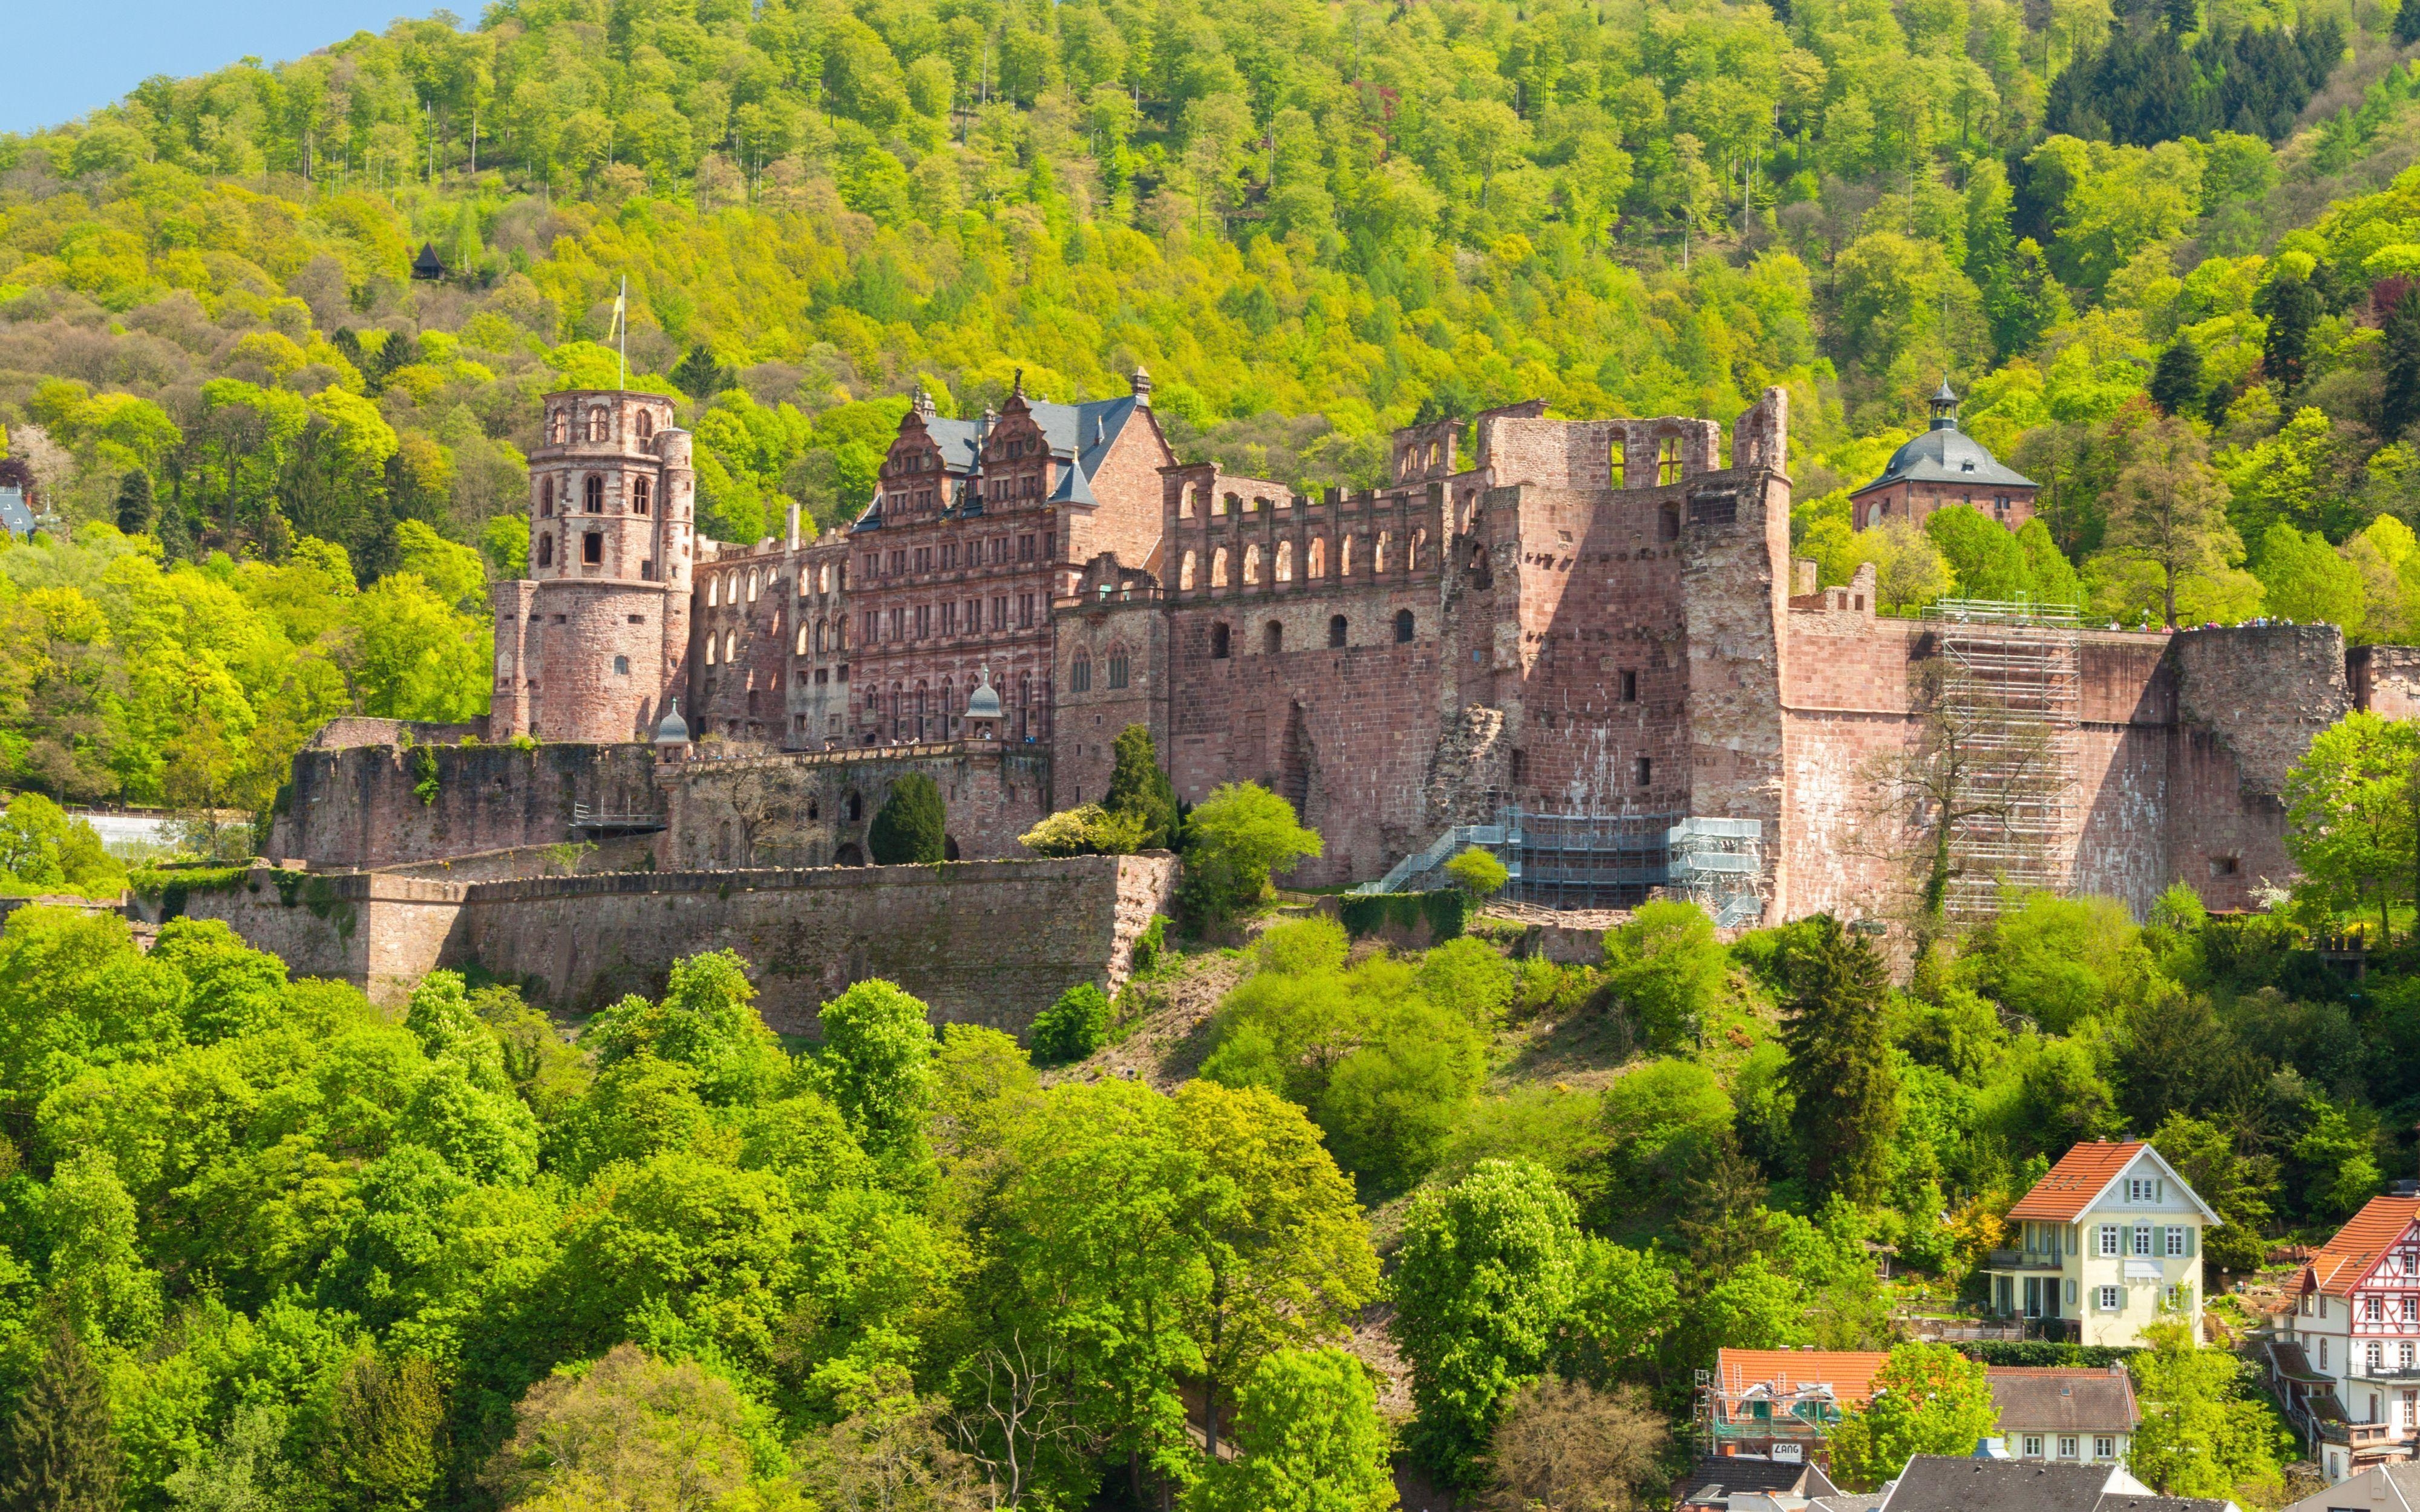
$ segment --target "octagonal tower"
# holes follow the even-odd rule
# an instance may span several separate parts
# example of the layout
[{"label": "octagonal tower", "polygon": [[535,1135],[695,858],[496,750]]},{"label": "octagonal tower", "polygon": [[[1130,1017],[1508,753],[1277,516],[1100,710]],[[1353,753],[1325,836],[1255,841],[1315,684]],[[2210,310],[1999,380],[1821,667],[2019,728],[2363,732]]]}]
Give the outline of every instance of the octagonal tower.
[{"label": "octagonal tower", "polygon": [[647,393],[582,390],[547,394],[542,442],[530,455],[530,578],[493,585],[497,652],[490,720],[491,739],[527,733],[546,742],[622,742],[649,739],[668,702],[685,689],[695,500],[690,435],[675,424],[674,400]]}]

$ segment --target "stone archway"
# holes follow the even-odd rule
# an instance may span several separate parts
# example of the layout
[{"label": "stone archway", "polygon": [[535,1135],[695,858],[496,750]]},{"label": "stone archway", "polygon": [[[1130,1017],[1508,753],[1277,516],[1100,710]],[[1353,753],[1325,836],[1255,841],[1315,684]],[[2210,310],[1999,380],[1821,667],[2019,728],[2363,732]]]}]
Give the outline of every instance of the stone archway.
[{"label": "stone archway", "polygon": [[948,861],[956,861],[961,859],[960,847],[954,837],[945,835],[944,849],[944,859]]},{"label": "stone archway", "polygon": [[835,853],[833,864],[842,867],[861,867],[866,864],[864,856],[859,845],[852,841],[843,843]]}]

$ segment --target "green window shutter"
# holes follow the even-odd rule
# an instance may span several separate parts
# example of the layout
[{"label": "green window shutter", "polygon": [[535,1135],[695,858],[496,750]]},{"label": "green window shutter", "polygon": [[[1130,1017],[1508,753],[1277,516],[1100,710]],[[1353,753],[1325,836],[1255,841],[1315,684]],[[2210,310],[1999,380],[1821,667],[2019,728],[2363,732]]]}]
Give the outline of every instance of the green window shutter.
[{"label": "green window shutter", "polygon": [[2197,1228],[2193,1226],[2185,1226],[2185,1254],[2188,1258],[2195,1257],[2197,1253]]}]

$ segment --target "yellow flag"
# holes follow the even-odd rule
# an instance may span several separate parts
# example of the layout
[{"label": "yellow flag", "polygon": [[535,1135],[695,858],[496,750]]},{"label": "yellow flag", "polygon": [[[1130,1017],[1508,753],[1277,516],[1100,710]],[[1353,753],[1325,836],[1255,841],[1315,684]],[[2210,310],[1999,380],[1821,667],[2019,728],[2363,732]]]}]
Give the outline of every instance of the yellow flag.
[{"label": "yellow flag", "polygon": [[618,293],[613,308],[613,321],[612,331],[609,335],[619,333],[625,328],[626,303],[626,296]]}]

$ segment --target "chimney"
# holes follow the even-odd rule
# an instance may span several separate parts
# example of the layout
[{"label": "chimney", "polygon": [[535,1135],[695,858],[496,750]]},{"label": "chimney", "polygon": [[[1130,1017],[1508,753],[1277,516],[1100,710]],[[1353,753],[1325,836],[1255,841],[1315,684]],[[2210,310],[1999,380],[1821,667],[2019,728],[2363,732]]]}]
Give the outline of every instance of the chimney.
[{"label": "chimney", "polygon": [[1138,408],[1150,408],[1153,382],[1147,370],[1139,363],[1130,375],[1130,385]]}]

